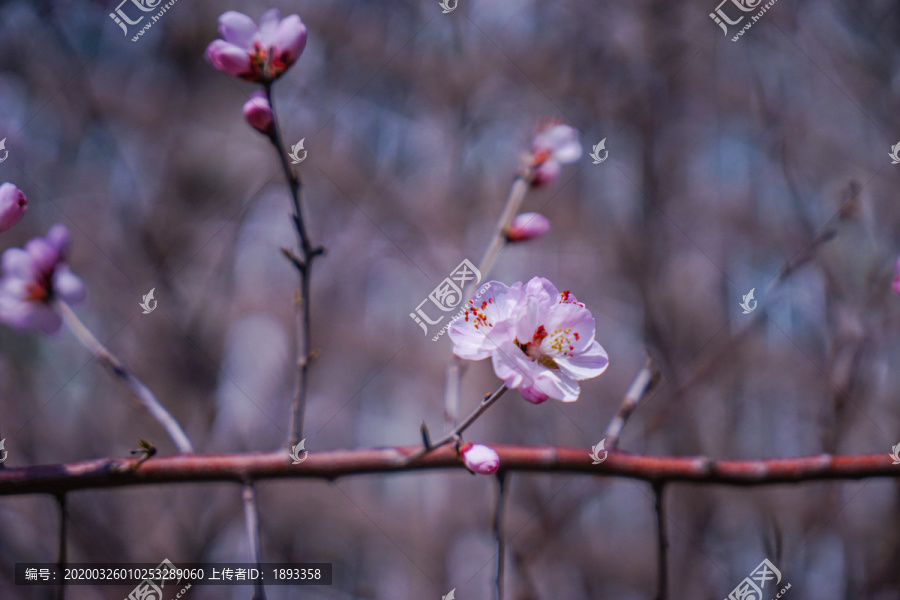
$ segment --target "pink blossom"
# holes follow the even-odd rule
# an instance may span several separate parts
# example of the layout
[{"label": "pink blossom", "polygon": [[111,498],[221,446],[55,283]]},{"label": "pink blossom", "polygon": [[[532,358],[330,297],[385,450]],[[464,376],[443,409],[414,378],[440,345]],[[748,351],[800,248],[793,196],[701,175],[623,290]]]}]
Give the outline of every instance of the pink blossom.
[{"label": "pink blossom", "polygon": [[900,258],[899,256],[895,264],[895,277],[892,284],[892,288],[896,293],[900,294]]},{"label": "pink blossom", "polygon": [[553,182],[561,172],[563,164],[573,163],[580,159],[583,149],[579,141],[577,130],[569,126],[556,122],[545,124],[533,138],[531,150],[531,183],[535,186],[545,185]]},{"label": "pink blossom", "polygon": [[465,466],[471,471],[475,473],[487,475],[496,473],[499,468],[500,462],[499,455],[490,447],[478,444],[466,443],[461,447],[461,452]]},{"label": "pink blossom", "polygon": [[266,96],[265,92],[258,91],[253,93],[243,107],[242,112],[248,124],[265,135],[272,135],[274,132],[274,118],[271,106]]},{"label": "pink blossom", "polygon": [[512,221],[505,233],[507,241],[512,242],[518,242],[525,241],[539,237],[548,232],[550,228],[550,221],[545,217],[538,213],[523,213],[516,216]]},{"label": "pink blossom", "polygon": [[560,292],[548,279],[536,277],[524,285],[520,281],[509,288],[494,280],[482,286],[484,300],[477,305],[470,301],[463,319],[457,319],[448,331],[454,346],[453,353],[467,360],[480,360],[491,356],[494,372],[510,389],[517,389],[526,400],[537,404],[551,398],[565,402],[577,401],[580,393],[579,381],[599,376],[609,365],[608,354],[595,339],[595,321],[589,310],[568,291]]},{"label": "pink blossom", "polygon": [[307,38],[307,29],[297,14],[281,19],[278,9],[270,9],[263,14],[258,25],[247,15],[234,11],[224,12],[219,19],[219,32],[222,38],[214,41],[207,48],[206,55],[215,68],[229,75],[252,81],[269,82],[275,80],[293,64],[304,50]]},{"label": "pink blossom", "polygon": [[34,238],[27,243],[24,249],[14,248],[7,249],[2,255],[2,277],[0,281],[0,321],[14,328],[25,330],[39,330],[49,333],[55,333],[63,322],[52,304],[57,299],[73,305],[84,298],[85,289],[81,280],[73,274],[65,262],[71,236],[65,226],[58,224],[52,227],[45,238]]},{"label": "pink blossom", "polygon": [[0,232],[7,230],[17,223],[23,217],[27,207],[27,200],[24,194],[13,183],[5,183],[0,186]]}]

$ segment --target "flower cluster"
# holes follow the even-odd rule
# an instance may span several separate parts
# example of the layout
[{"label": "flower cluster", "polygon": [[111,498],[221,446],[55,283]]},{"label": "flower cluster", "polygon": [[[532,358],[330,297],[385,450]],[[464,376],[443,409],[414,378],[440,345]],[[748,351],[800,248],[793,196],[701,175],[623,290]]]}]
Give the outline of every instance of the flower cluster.
[{"label": "flower cluster", "polygon": [[[307,29],[297,14],[281,19],[278,9],[270,9],[263,14],[258,25],[247,15],[234,11],[224,12],[219,19],[219,32],[223,39],[218,39],[209,44],[206,51],[207,58],[215,68],[229,75],[268,85],[282,75],[302,55],[307,39]],[[266,93],[257,90],[243,106],[243,114],[248,124],[262,133],[271,137],[275,135],[274,113]]]},{"label": "flower cluster", "polygon": [[54,333],[61,327],[62,321],[53,304],[57,299],[73,305],[84,299],[85,289],[81,280],[71,272],[65,261],[70,241],[70,234],[65,226],[58,224],[52,227],[45,238],[34,238],[27,243],[24,249],[14,248],[7,249],[2,255],[2,277],[0,281],[0,321],[15,328],[25,330],[40,330],[46,333]]},{"label": "flower cluster", "polygon": [[278,9],[270,9],[263,14],[258,25],[247,15],[234,11],[224,12],[219,19],[219,32],[223,39],[214,40],[207,48],[206,55],[215,68],[229,75],[256,82],[268,83],[278,78],[294,63],[304,50],[308,31],[298,15],[291,15],[282,20]]},{"label": "flower cluster", "polygon": [[448,332],[454,345],[453,352],[462,359],[479,360],[491,357],[495,374],[511,389],[517,389],[526,400],[537,404],[551,398],[565,402],[577,401],[580,391],[578,381],[596,377],[605,371],[609,363],[607,353],[595,339],[595,321],[589,310],[568,291],[560,292],[548,279],[536,277],[524,285],[520,281],[509,287],[497,281],[488,282],[479,302],[470,301],[464,318],[456,320]]}]

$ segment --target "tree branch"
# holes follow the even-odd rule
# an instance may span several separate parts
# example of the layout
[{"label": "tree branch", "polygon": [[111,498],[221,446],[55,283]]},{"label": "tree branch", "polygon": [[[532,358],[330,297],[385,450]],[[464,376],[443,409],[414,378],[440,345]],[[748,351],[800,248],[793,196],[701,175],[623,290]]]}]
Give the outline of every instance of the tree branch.
[{"label": "tree branch", "polygon": [[[0,496],[34,493],[58,494],[68,491],[166,483],[228,481],[243,484],[247,479],[304,478],[334,479],[339,477],[370,473],[389,473],[442,468],[464,468],[461,458],[451,446],[440,448],[409,464],[407,459],[421,450],[421,446],[342,450],[311,452],[301,465],[292,465],[286,451],[227,455],[181,455],[152,458],[133,471],[131,465],[138,459],[108,458],[75,463],[3,469],[0,473]],[[588,448],[537,447],[490,444],[500,457],[504,471],[567,472],[631,478],[652,483],[681,482],[751,486],[825,480],[882,477],[900,478],[900,466],[893,465],[888,453],[841,456],[824,455],[758,460],[716,460],[705,457],[667,457],[611,452],[602,464],[592,465]]]}]

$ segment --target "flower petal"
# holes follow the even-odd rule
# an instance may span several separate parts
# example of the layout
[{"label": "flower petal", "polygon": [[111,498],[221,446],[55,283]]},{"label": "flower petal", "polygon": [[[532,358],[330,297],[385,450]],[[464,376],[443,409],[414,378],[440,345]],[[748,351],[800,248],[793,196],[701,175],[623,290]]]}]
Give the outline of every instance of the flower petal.
[{"label": "flower petal", "polygon": [[589,349],[583,352],[577,353],[572,357],[567,356],[555,359],[560,371],[578,380],[583,380],[599,376],[609,367],[609,360],[608,355],[605,350],[598,342],[594,341]]},{"label": "flower petal", "polygon": [[211,64],[217,69],[229,75],[237,77],[248,75],[252,72],[251,61],[247,51],[235,45],[222,40],[215,40],[207,47],[206,55]]},{"label": "flower petal", "polygon": [[280,22],[274,37],[272,51],[277,58],[283,62],[285,68],[293,64],[303,51],[305,47],[307,39],[307,29],[298,15],[291,15]]},{"label": "flower petal", "polygon": [[253,41],[258,31],[255,22],[248,15],[235,11],[228,11],[219,16],[219,33],[225,41],[246,50],[251,50]]},{"label": "flower petal", "polygon": [[53,290],[58,295],[66,302],[70,304],[76,304],[82,301],[85,296],[85,287],[81,279],[71,272],[68,266],[64,265],[60,265],[54,272],[53,281]]},{"label": "flower petal", "polygon": [[462,358],[473,360],[480,360],[486,358],[500,345],[507,341],[511,341],[515,336],[512,318],[523,294],[521,282],[509,288],[496,280],[483,284],[470,301],[466,304],[463,316],[454,319],[447,332],[454,345],[454,353]]}]

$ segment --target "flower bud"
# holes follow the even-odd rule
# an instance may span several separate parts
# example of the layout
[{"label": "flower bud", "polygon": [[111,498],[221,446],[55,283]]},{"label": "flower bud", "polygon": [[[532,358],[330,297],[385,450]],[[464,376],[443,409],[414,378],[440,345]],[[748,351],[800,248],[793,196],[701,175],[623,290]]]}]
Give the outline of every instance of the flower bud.
[{"label": "flower bud", "polygon": [[27,201],[25,195],[13,183],[4,183],[0,188],[0,232],[5,231],[17,223],[24,215],[27,205]]},{"label": "flower bud", "polygon": [[258,91],[253,93],[243,107],[242,111],[245,118],[249,125],[255,129],[266,135],[272,135],[274,132],[274,121],[273,112],[265,93],[261,91]]},{"label": "flower bud", "polygon": [[563,164],[569,164],[577,161],[581,157],[583,150],[578,138],[578,131],[570,126],[552,120],[539,124],[539,130],[533,138],[530,157],[530,181],[532,186],[537,187],[549,184],[556,180],[561,173]]},{"label": "flower bud", "polygon": [[896,293],[900,294],[900,258],[898,258],[895,264],[895,277],[892,284],[892,288]]},{"label": "flower bud", "polygon": [[463,445],[461,452],[465,466],[474,473],[488,475],[496,473],[500,464],[500,460],[498,454],[492,449],[486,446],[478,444],[467,443]]},{"label": "flower bud", "polygon": [[536,238],[541,236],[548,232],[550,228],[550,223],[548,219],[539,213],[522,213],[515,217],[505,232],[507,242],[520,242]]}]

